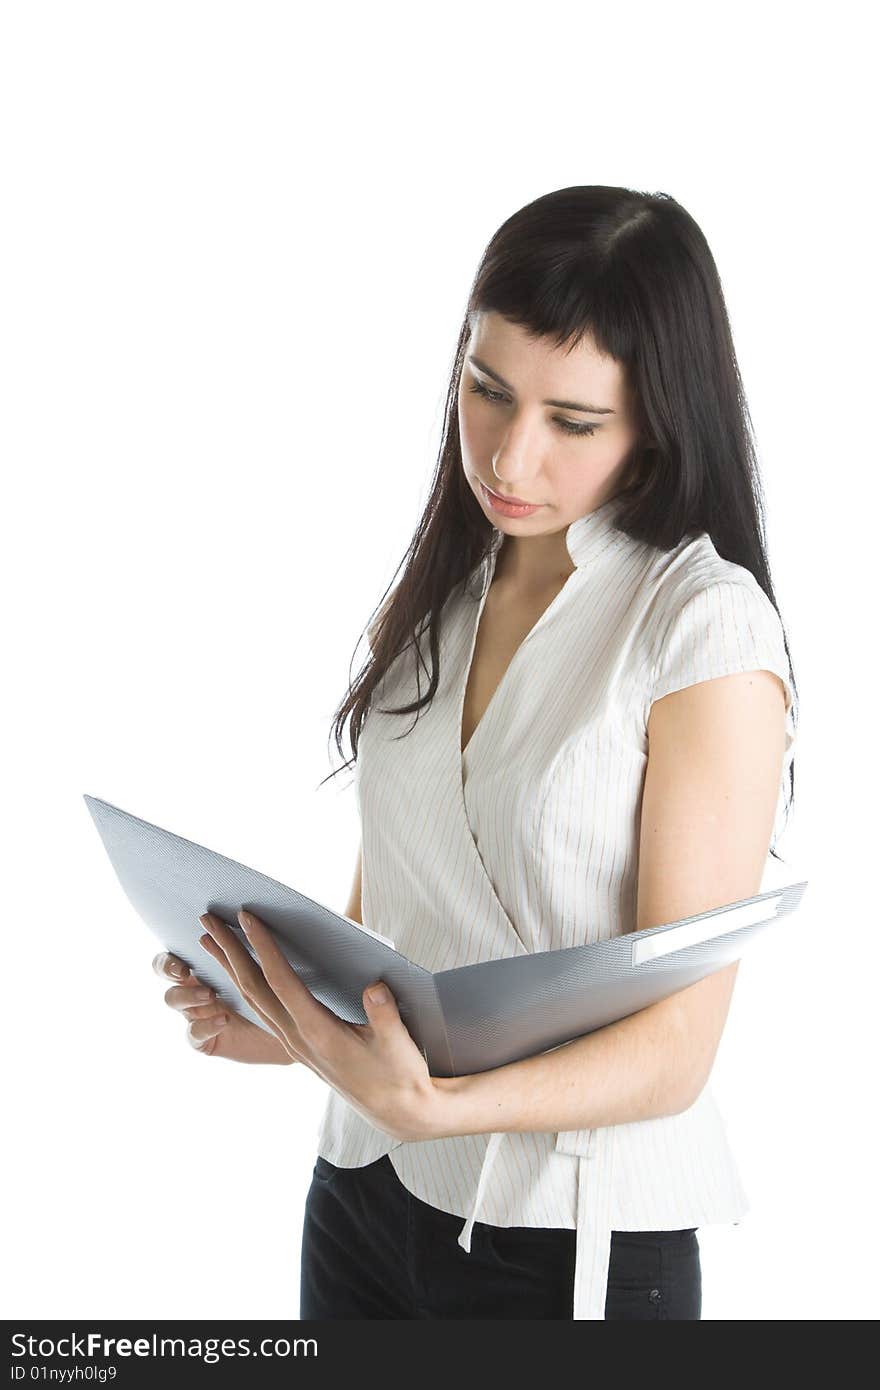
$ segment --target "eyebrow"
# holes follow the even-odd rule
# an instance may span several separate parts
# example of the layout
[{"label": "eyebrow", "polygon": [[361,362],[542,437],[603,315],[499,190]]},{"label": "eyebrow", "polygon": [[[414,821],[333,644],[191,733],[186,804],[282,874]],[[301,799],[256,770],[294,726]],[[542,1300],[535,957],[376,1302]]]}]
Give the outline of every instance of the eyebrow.
[{"label": "eyebrow", "polygon": [[[593,414],[615,414],[614,410],[575,402],[555,399],[550,399],[542,402],[543,404]],[[472,353],[468,359],[473,364],[507,390],[512,392],[513,388],[501,377]]]}]

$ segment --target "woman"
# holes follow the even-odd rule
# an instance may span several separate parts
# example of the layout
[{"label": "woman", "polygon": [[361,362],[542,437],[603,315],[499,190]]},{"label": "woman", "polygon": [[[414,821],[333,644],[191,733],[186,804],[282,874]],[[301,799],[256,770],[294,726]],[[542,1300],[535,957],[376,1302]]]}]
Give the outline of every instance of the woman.
[{"label": "woman", "polygon": [[[370,630],[371,656],[335,716],[336,743],[349,717],[363,840],[347,914],[393,940],[400,951],[433,972],[528,951],[562,949],[677,919],[759,893],[786,770],[793,790],[794,682],[764,554],[757,475],[744,399],[717,269],[700,228],[672,197],[592,185],[556,190],[505,221],[487,247],[470,292],[449,388],[439,466],[400,579]],[[366,1025],[344,1023],[310,996],[260,923],[251,926],[258,972],[229,928],[207,917],[206,949],[224,964],[278,1038],[258,1041],[235,1014],[225,1026],[194,1006],[189,982],[165,996],[188,1014],[193,1045],[242,1060],[303,1061],[330,1085],[302,1233],[301,1318],[700,1318],[699,1225],[739,1220],[749,1207],[708,1080],[732,996],[736,962],[652,1007],[534,1058],[467,1077],[431,1077],[391,998],[363,996]]]}]

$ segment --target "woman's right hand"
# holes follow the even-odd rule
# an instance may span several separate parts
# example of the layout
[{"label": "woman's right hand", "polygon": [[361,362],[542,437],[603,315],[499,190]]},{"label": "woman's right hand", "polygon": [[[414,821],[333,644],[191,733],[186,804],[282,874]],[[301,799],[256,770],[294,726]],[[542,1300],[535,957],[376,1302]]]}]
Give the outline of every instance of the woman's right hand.
[{"label": "woman's right hand", "polygon": [[[205,1054],[245,1063],[262,1064],[289,1064],[294,1061],[278,1038],[250,1021],[218,999],[215,991],[201,982],[178,957],[164,950],[153,959],[153,968],[162,978],[174,982],[164,995],[165,1003],[188,1019],[187,1038],[192,1048]],[[200,990],[207,990],[209,998],[196,1003]]]}]

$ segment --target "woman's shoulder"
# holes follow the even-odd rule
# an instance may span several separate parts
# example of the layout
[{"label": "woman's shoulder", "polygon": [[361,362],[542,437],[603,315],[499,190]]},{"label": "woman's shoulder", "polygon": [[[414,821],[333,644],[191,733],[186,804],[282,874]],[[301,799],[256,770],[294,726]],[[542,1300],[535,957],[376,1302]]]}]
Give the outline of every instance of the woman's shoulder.
[{"label": "woman's shoulder", "polygon": [[699,594],[710,600],[716,596],[722,597],[726,586],[734,585],[746,590],[759,607],[770,602],[756,578],[749,569],[720,555],[708,533],[702,532],[695,536],[684,538],[680,544],[667,552],[655,551],[651,577],[657,611],[660,616],[672,617]]},{"label": "woman's shoulder", "polygon": [[778,674],[786,690],[786,710],[790,711],[793,698],[784,632],[777,608],[750,570],[719,555],[710,537],[704,533],[682,545],[674,557],[671,552],[657,588],[661,594],[649,639],[650,701],[694,683],[735,672],[768,669]]}]

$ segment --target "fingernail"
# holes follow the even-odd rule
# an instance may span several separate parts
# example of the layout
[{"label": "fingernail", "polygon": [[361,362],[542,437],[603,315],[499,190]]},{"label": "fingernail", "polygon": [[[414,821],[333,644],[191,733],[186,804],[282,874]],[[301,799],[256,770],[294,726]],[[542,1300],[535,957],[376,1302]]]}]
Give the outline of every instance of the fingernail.
[{"label": "fingernail", "polygon": [[367,991],[372,1002],[379,1004],[387,1002],[389,998],[389,993],[384,985],[379,985]]},{"label": "fingernail", "polygon": [[169,967],[169,972],[176,978],[184,978],[187,972],[187,968],[179,964],[171,964]]}]

